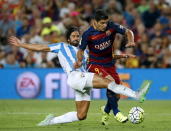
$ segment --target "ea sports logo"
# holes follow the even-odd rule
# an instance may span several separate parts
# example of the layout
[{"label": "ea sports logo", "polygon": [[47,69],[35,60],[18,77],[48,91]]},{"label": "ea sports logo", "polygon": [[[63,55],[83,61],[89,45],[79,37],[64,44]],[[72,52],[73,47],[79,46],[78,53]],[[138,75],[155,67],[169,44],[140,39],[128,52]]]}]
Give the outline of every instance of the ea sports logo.
[{"label": "ea sports logo", "polygon": [[17,80],[17,91],[21,97],[26,98],[35,98],[38,94],[40,90],[40,80],[36,74],[32,72],[26,72],[20,75],[19,76]]}]

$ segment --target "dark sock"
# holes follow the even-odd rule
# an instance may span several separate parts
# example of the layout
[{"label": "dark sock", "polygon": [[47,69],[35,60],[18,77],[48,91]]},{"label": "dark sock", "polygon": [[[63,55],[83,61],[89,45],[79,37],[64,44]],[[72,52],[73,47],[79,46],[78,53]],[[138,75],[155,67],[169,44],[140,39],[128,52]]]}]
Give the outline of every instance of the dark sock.
[{"label": "dark sock", "polygon": [[111,109],[110,102],[109,104],[109,100],[107,100],[107,103],[105,107],[104,111],[109,114]]},{"label": "dark sock", "polygon": [[114,114],[115,115],[119,112],[120,112],[118,108],[118,100],[119,100],[116,95],[116,94],[109,90],[107,90],[107,96],[108,100],[107,103],[105,107],[105,112],[108,113],[109,113],[112,108]]}]

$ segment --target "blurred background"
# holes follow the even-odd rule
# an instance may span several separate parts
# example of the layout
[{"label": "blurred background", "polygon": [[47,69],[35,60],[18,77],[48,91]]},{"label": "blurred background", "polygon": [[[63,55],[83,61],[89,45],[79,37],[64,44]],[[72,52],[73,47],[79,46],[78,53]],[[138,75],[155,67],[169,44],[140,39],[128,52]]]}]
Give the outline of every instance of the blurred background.
[{"label": "blurred background", "polygon": [[[68,27],[72,25],[79,26],[82,33],[88,28],[91,17],[96,9],[105,9],[109,15],[111,20],[124,26],[132,30],[135,36],[136,48],[126,49],[124,48],[125,42],[125,38],[118,34],[115,40],[115,54],[130,53],[134,54],[138,57],[125,60],[118,60],[116,64],[122,80],[131,88],[136,89],[142,84],[143,80],[149,79],[153,81],[155,89],[150,92],[154,95],[148,96],[149,99],[171,99],[171,94],[169,86],[171,86],[170,79],[171,70],[169,69],[171,66],[171,0],[0,0],[0,69],[0,94],[0,98],[4,99],[13,98],[64,98],[66,99],[74,97],[73,92],[68,89],[66,83],[66,77],[61,68],[58,59],[54,53],[48,53],[32,52],[24,49],[10,46],[7,41],[8,36],[14,35],[21,39],[24,42],[31,43],[48,44],[65,41],[65,32]],[[94,91],[94,98],[105,98],[105,92]],[[32,93],[37,91],[37,95],[28,95],[29,90]],[[25,96],[21,94],[17,94],[16,92],[24,92]],[[27,72],[34,74],[28,76]],[[54,80],[58,80],[55,85]],[[62,91],[65,86],[66,90]],[[37,87],[41,87],[40,91]],[[26,73],[26,76],[21,76]],[[57,92],[53,93],[54,89]]]}]

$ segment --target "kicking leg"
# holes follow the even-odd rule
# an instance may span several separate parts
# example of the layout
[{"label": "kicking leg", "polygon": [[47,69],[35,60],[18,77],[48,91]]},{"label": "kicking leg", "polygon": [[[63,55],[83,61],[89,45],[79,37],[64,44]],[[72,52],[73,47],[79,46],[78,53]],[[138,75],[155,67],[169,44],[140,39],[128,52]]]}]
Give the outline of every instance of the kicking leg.
[{"label": "kicking leg", "polygon": [[143,102],[144,98],[148,91],[150,87],[151,83],[151,81],[148,81],[148,80],[144,82],[142,87],[141,87],[140,91],[134,91],[131,89],[123,85],[119,84],[117,84],[113,81],[102,77],[98,75],[94,74],[93,81],[93,88],[106,88],[111,91],[117,94],[121,94],[135,99],[138,100],[140,100],[140,102]]},{"label": "kicking leg", "polygon": [[94,74],[93,81],[93,88],[106,88],[115,93],[125,95],[129,97],[137,99],[137,95],[136,92],[131,89],[126,87],[126,86],[119,84],[117,84],[113,81],[102,77],[98,75]]}]

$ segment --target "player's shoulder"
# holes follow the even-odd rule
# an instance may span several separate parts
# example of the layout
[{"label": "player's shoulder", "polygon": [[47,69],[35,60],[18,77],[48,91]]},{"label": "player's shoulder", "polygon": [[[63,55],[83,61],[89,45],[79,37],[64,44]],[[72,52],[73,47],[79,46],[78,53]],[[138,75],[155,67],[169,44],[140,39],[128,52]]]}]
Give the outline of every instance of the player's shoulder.
[{"label": "player's shoulder", "polygon": [[119,24],[112,21],[109,21],[108,24],[109,27],[116,27],[118,24],[119,26]]},{"label": "player's shoulder", "polygon": [[112,21],[109,21],[108,26],[108,28],[121,29],[127,29],[125,27],[119,24]]},{"label": "player's shoulder", "polygon": [[65,42],[61,42],[61,45],[66,46],[70,45],[69,44]]},{"label": "player's shoulder", "polygon": [[91,26],[86,30],[84,31],[83,35],[86,36],[90,35],[92,33],[93,29],[93,27]]},{"label": "player's shoulder", "polygon": [[57,53],[61,50],[61,46],[63,43],[64,42],[60,42],[58,43],[53,43],[48,45],[48,46],[50,49],[50,51]]},{"label": "player's shoulder", "polygon": [[66,48],[71,49],[76,49],[78,48],[68,43],[63,43],[63,44],[62,48],[63,46],[66,50]]}]

